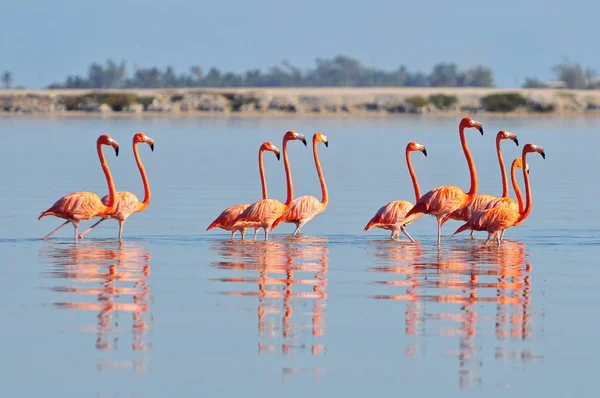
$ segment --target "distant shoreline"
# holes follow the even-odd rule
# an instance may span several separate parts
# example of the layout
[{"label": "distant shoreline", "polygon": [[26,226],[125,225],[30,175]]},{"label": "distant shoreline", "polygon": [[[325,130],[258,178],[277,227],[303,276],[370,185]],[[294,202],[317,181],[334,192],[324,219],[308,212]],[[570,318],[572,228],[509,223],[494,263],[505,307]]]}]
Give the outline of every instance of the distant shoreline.
[{"label": "distant shoreline", "polygon": [[600,90],[530,89],[402,87],[320,87],[316,88],[298,87],[280,88],[127,89],[37,90],[0,90],[0,117],[18,115],[56,117],[68,116],[79,117],[226,117],[330,117],[392,117],[412,116],[425,117],[456,117],[464,115],[491,117],[600,117]]}]

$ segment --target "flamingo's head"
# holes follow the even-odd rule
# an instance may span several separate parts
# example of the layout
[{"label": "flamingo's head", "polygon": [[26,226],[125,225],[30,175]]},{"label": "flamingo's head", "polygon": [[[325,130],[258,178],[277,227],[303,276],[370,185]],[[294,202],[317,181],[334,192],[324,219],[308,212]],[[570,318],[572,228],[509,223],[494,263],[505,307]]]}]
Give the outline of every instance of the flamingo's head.
[{"label": "flamingo's head", "polygon": [[[514,159],[512,167],[515,168],[522,168],[523,164],[522,163],[522,158],[520,157]],[[528,175],[529,173],[529,166],[530,165],[526,164],[526,171]]]},{"label": "flamingo's head", "polygon": [[327,148],[328,146],[328,140],[327,136],[326,136],[320,132],[318,132],[314,134],[313,139],[316,142],[323,142]]},{"label": "flamingo's head", "polygon": [[119,152],[119,144],[107,134],[102,134],[98,139],[97,141],[98,145],[103,145],[112,146],[115,150],[116,156],[118,156]]},{"label": "flamingo's head", "polygon": [[422,145],[417,143],[418,142],[411,141],[413,142],[409,142],[406,148],[406,151],[410,152],[413,151],[419,151],[423,152],[424,155],[427,156],[427,152],[425,146]]},{"label": "flamingo's head", "polygon": [[269,151],[273,152],[276,156],[279,161],[280,159],[280,152],[279,148],[278,148],[269,141],[262,143],[260,150],[263,151]]},{"label": "flamingo's head", "polygon": [[528,153],[535,152],[539,153],[545,160],[545,152],[543,147],[531,143],[527,143],[523,148],[523,154]]},{"label": "flamingo's head", "polygon": [[471,117],[466,117],[461,120],[459,127],[462,128],[475,128],[480,131],[481,135],[483,135],[483,128],[481,123],[470,118]]},{"label": "flamingo's head", "polygon": [[154,143],[153,139],[152,139],[141,132],[139,132],[134,135],[133,140],[134,145],[138,143],[142,143],[143,142],[147,143],[150,147],[153,152],[154,148]]},{"label": "flamingo's head", "polygon": [[517,146],[519,146],[519,143],[516,134],[509,132],[505,130],[502,130],[497,133],[497,140],[509,139],[514,141]]},{"label": "flamingo's head", "polygon": [[298,140],[304,143],[305,146],[307,146],[307,142],[306,141],[305,136],[292,130],[288,130],[284,136],[283,141],[285,142],[291,140]]}]

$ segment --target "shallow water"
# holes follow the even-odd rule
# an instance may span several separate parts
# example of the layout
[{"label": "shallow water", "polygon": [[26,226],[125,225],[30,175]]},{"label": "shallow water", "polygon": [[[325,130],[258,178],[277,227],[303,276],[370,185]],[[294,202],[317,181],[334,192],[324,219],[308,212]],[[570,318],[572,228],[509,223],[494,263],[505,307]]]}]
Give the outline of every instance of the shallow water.
[{"label": "shallow water", "polygon": [[[595,388],[594,360],[599,356],[596,334],[600,326],[597,257],[600,251],[599,213],[587,209],[595,200],[597,175],[594,154],[600,121],[593,119],[483,119],[485,135],[466,131],[480,179],[480,193],[500,194],[500,181],[494,146],[495,133],[502,128],[517,133],[521,146],[505,141],[501,144],[508,166],[528,141],[545,147],[546,161],[536,154],[528,157],[533,193],[533,213],[521,226],[507,231],[504,244],[483,246],[484,233],[448,237],[460,224],[453,220],[444,225],[441,251],[435,246],[435,220],[429,216],[407,227],[417,242],[390,241],[388,230],[361,231],[380,206],[393,199],[415,200],[404,160],[404,148],[411,139],[427,146],[428,157],[414,152],[413,163],[423,192],[445,183],[468,189],[468,172],[460,148],[455,119],[181,119],[1,118],[0,122],[2,182],[0,229],[0,337],[4,343],[0,363],[5,394],[12,396],[54,395],[75,396],[189,396],[201,393],[304,396],[308,394],[362,396],[369,394],[411,393],[425,396],[456,395],[555,395],[559,392],[591,396]],[[328,135],[330,146],[319,148],[331,198],[328,209],[304,227],[302,236],[290,239],[291,225],[279,225],[268,242],[231,242],[227,231],[204,229],[226,206],[260,199],[256,158],[259,145],[267,139],[280,147],[283,133],[291,127],[310,139],[316,130]],[[36,221],[38,215],[61,196],[75,190],[88,190],[104,196],[106,188],[95,152],[95,138],[106,131],[121,144],[121,155],[104,150],[118,188],[144,196],[131,151],[131,136],[140,130],[155,139],[155,151],[139,146],[152,188],[152,202],[145,212],[131,216],[125,226],[123,243],[116,242],[117,222],[105,221],[75,247],[72,226],[67,226],[48,241],[39,240],[61,222],[52,216]],[[288,146],[296,195],[320,195],[310,148],[293,141]],[[285,199],[283,166],[270,152],[264,155],[270,198]]]}]

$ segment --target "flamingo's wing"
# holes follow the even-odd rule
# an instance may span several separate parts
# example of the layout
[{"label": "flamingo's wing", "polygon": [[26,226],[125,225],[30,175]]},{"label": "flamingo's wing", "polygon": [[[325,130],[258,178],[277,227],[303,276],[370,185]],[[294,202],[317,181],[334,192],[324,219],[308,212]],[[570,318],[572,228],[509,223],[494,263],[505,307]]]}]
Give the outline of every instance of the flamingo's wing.
[{"label": "flamingo's wing", "polygon": [[293,200],[291,208],[286,213],[281,216],[273,223],[272,228],[273,230],[280,222],[296,222],[302,220],[307,220],[312,218],[323,211],[323,205],[316,197],[304,195],[306,196],[300,196]]},{"label": "flamingo's wing", "polygon": [[462,206],[467,201],[467,195],[459,188],[455,186],[442,186],[430,191],[423,195],[411,210],[407,214],[407,218],[414,214],[421,213],[430,214],[436,216],[444,215],[453,212]]},{"label": "flamingo's wing", "polygon": [[[139,200],[136,195],[130,192],[124,191],[122,192],[116,192],[115,200],[116,204],[115,210],[112,214],[108,215],[110,219],[110,217],[118,214],[123,217],[124,216],[126,217],[134,213],[136,210]],[[107,194],[101,199],[103,204],[107,207],[109,204],[109,195]]]},{"label": "flamingo's wing", "polygon": [[276,218],[283,214],[286,209],[285,205],[277,200],[273,199],[264,199],[254,203],[249,206],[239,215],[234,223],[234,227],[255,227],[257,224],[270,226]]},{"label": "flamingo's wing", "polygon": [[[400,200],[396,201],[390,202],[380,208],[372,219],[368,223],[364,230],[367,231],[371,228],[380,225],[393,225],[402,221],[403,221],[407,213],[414,206],[411,202],[404,200]],[[405,223],[407,224],[419,215],[414,215]]]},{"label": "flamingo's wing", "polygon": [[38,219],[46,215],[54,215],[68,219],[79,220],[84,220],[89,219],[97,215],[105,207],[98,196],[94,193],[88,192],[74,192],[64,196],[55,202],[49,209],[42,213]]},{"label": "flamingo's wing", "polygon": [[237,204],[226,209],[222,211],[216,219],[208,226],[206,230],[209,230],[215,227],[228,228],[232,228],[233,224],[239,215],[251,205],[247,204]]},{"label": "flamingo's wing", "polygon": [[512,199],[513,198],[505,197],[502,197],[494,199],[487,204],[485,209],[490,209],[496,207],[507,207],[517,211],[519,210],[518,205],[519,204]]}]

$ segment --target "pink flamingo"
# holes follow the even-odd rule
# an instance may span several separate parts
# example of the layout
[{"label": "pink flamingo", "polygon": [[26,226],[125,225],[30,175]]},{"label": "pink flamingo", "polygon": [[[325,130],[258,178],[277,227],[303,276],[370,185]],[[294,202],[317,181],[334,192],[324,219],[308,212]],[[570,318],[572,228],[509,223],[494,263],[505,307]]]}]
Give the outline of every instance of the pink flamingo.
[{"label": "pink flamingo", "polygon": [[438,223],[437,240],[438,246],[440,245],[441,235],[441,221],[443,217],[467,205],[472,201],[476,194],[478,185],[476,172],[474,163],[464,135],[464,128],[477,128],[483,136],[483,129],[481,123],[475,121],[468,117],[464,117],[459,124],[459,133],[462,146],[469,169],[471,182],[470,190],[466,193],[456,186],[442,186],[434,189],[428,192],[420,198],[412,209],[406,214],[406,218],[419,213],[430,214],[436,217]]},{"label": "pink flamingo", "polygon": [[70,222],[74,227],[75,234],[74,237],[76,243],[78,236],[78,225],[81,220],[87,220],[100,215],[111,214],[114,210],[116,205],[115,200],[115,186],[108,166],[102,151],[102,145],[112,146],[115,150],[116,156],[118,156],[119,148],[119,144],[108,135],[103,133],[97,140],[97,151],[99,159],[107,181],[109,192],[109,202],[106,206],[95,193],[87,192],[75,192],[64,196],[57,201],[48,209],[39,215],[38,220],[46,216],[54,216],[65,219],[66,221],[43,238],[44,241]]},{"label": "pink flamingo", "polygon": [[255,228],[253,240],[255,239],[259,228],[263,228],[265,232],[265,240],[268,240],[268,234],[271,226],[275,220],[286,212],[291,208],[293,199],[293,187],[291,174],[287,151],[287,143],[291,140],[299,140],[307,145],[304,135],[295,132],[291,130],[284,135],[282,149],[283,147],[283,157],[287,186],[287,198],[285,204],[275,199],[263,199],[252,204],[247,208],[238,216],[233,225],[234,228]]},{"label": "pink flamingo", "polygon": [[[391,238],[399,238],[399,231],[403,232],[412,243],[414,240],[406,230],[405,226],[416,219],[418,215],[411,216],[410,220],[405,219],[406,213],[414,206],[411,202],[404,200],[396,200],[388,203],[380,208],[372,219],[368,223],[364,229],[365,232],[372,228],[381,228],[391,231]],[[415,142],[409,142],[406,148],[405,154],[409,173],[412,180],[416,201],[420,199],[421,195],[416,175],[413,169],[410,157],[410,153],[416,151],[421,151],[427,157],[426,148],[422,145]]]},{"label": "pink flamingo", "polygon": [[[532,206],[532,197],[528,173],[526,173],[526,166],[523,170],[523,175],[526,193],[526,203],[524,209],[520,211],[516,211],[509,207],[496,207],[485,210],[479,213],[457,229],[453,235],[457,234],[467,229],[474,229],[478,231],[488,231],[488,237],[484,244],[487,244],[492,237],[497,236],[497,241],[499,245],[502,240],[500,233],[510,227],[518,225],[529,216]],[[543,148],[534,144],[528,143],[523,147],[522,154],[522,164],[526,164],[526,157],[528,153],[537,152],[545,159],[545,153]]]},{"label": "pink flamingo", "polygon": [[[232,232],[231,239],[233,240],[237,231],[240,230],[241,238],[243,240],[246,232],[246,228],[234,228],[233,225],[236,218],[251,204],[237,204],[226,209],[207,227],[207,231],[213,228],[218,227]],[[264,142],[259,149],[258,161],[259,165],[259,171],[262,189],[262,198],[263,200],[268,198],[267,188],[263,163],[263,151],[272,151],[276,156],[279,161],[280,159],[280,150],[270,142]]]},{"label": "pink flamingo", "polygon": [[[154,150],[154,141],[143,133],[138,131],[133,138],[133,149],[134,155],[142,180],[144,188],[144,198],[141,203],[136,195],[130,192],[125,191],[116,193],[115,201],[116,203],[114,211],[110,214],[101,215],[101,219],[80,234],[78,239],[82,239],[85,235],[102,222],[108,219],[116,219],[119,223],[119,228],[118,239],[122,241],[122,233],[124,224],[128,217],[134,213],[141,212],[147,208],[150,202],[151,194],[149,184],[145,170],[138,153],[137,143],[147,143],[152,151]],[[102,197],[102,202],[107,206],[110,199],[110,194]]]},{"label": "pink flamingo", "polygon": [[[475,196],[473,200],[467,205],[447,215],[442,219],[441,224],[443,226],[445,222],[451,219],[465,221],[469,219],[474,214],[478,212],[483,211],[489,202],[497,198],[496,196],[485,194]],[[509,191],[505,166],[500,145],[502,140],[508,139],[513,140],[518,147],[518,140],[516,135],[501,129],[496,136],[496,147],[497,155],[500,167],[502,186],[502,197],[508,197],[508,191]],[[474,231],[471,231],[471,238],[473,236]]]},{"label": "pink flamingo", "polygon": [[323,142],[326,147],[328,147],[328,138],[319,131],[313,135],[313,152],[315,164],[322,192],[322,199],[320,202],[316,197],[307,195],[301,196],[294,199],[290,210],[280,217],[275,220],[271,227],[272,232],[281,222],[292,223],[297,226],[292,235],[300,235],[300,228],[317,215],[326,209],[328,202],[328,193],[320,162],[318,155],[317,146],[318,142]]},{"label": "pink flamingo", "polygon": [[[496,207],[507,207],[511,208],[516,211],[522,212],[524,208],[524,204],[522,195],[516,179],[516,168],[522,168],[522,158],[519,157],[514,160],[511,166],[511,180],[515,193],[517,199],[517,203],[509,197],[505,197],[497,198],[488,203],[485,209],[490,209]],[[504,231],[501,231],[499,236],[501,240],[504,238]],[[529,167],[530,166],[526,165],[526,171],[529,175]],[[471,218],[475,217],[479,213],[475,213]],[[521,221],[515,225],[515,226],[520,225]]]}]

